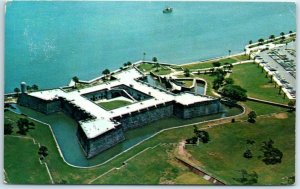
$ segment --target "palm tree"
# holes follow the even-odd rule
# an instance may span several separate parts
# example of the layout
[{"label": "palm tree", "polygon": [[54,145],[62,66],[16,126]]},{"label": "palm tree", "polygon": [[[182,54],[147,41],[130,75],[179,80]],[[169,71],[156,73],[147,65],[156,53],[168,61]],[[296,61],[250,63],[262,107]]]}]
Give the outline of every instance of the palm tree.
[{"label": "palm tree", "polygon": [[275,38],[275,35],[270,35],[269,38],[272,42]]},{"label": "palm tree", "polygon": [[231,51],[232,50],[228,50],[228,53],[230,57]]},{"label": "palm tree", "polygon": [[106,75],[110,74],[110,70],[109,69],[105,69],[102,73],[102,74]]},{"label": "palm tree", "polygon": [[75,87],[74,85],[75,89],[78,82],[79,82],[79,78],[76,76],[75,76],[71,79],[75,82]]},{"label": "palm tree", "polygon": [[283,36],[286,34],[283,32],[281,32],[280,35]]},{"label": "palm tree", "polygon": [[145,58],[146,54],[147,53],[143,52],[143,61],[145,61]]},{"label": "palm tree", "polygon": [[159,65],[161,64],[157,63],[153,66],[157,69],[155,71],[157,72],[159,67],[161,66]]},{"label": "palm tree", "polygon": [[250,39],[249,44],[252,44],[254,42],[251,40]]},{"label": "palm tree", "polygon": [[108,69],[105,69],[102,73],[102,74],[105,75],[106,80],[109,74],[110,74],[110,70]]},{"label": "palm tree", "polygon": [[279,90],[278,94],[281,94],[282,86],[279,86]]},{"label": "palm tree", "polygon": [[292,34],[293,32],[294,31],[289,31],[289,34]]}]

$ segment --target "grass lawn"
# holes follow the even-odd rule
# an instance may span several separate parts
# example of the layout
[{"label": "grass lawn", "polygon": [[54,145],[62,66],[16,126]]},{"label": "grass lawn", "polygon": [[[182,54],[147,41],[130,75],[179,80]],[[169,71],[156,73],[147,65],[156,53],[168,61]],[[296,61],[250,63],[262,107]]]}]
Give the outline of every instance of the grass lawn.
[{"label": "grass lawn", "polygon": [[119,108],[125,106],[132,104],[132,103],[127,101],[121,100],[113,100],[115,101],[104,102],[98,103],[98,105],[106,109],[107,110],[111,110]]},{"label": "grass lawn", "polygon": [[7,135],[4,138],[4,168],[7,174],[8,180],[10,183],[19,184],[51,184],[50,178],[47,172],[45,165],[40,164],[39,160],[38,149],[39,149],[38,145],[34,144],[32,140],[30,139],[14,137]]},{"label": "grass lawn", "polygon": [[[63,180],[65,183],[80,184],[87,184],[100,175],[115,167],[120,167],[124,161],[140,152],[148,147],[154,146],[160,143],[170,143],[177,144],[178,142],[190,137],[194,127],[187,127],[165,131],[146,141],[109,162],[104,165],[92,168],[82,169],[72,167],[64,163],[58,151],[50,130],[47,126],[34,121],[35,125],[35,129],[30,130],[27,136],[30,136],[43,145],[47,146],[49,153],[45,161],[47,162],[52,176],[56,183],[61,183]],[[111,184],[119,184],[128,180],[127,184],[134,181],[131,177],[149,181],[149,183],[172,182],[180,184],[195,182],[207,184],[206,181],[196,175],[192,177],[190,172],[180,164],[177,164],[172,157],[172,150],[177,146],[167,145],[162,145],[155,148],[157,150],[148,150],[130,160],[126,166],[130,168],[125,170],[120,169],[118,174],[113,172],[115,180],[105,180]],[[250,133],[260,136],[266,135],[272,137],[275,141],[275,146],[282,150],[282,148],[276,144],[281,143],[279,140],[272,136],[282,134],[282,138],[286,136],[285,129],[280,130],[276,129],[271,131],[267,130],[271,133],[265,134],[266,130],[261,131],[259,127],[264,127],[265,123],[269,129],[272,126],[277,129],[279,123],[285,123],[287,120],[271,119],[271,122],[261,123],[257,122]],[[5,112],[5,122],[12,122],[16,128],[15,122],[20,118],[25,116],[17,115],[11,112]],[[154,124],[161,124],[159,125],[170,124],[179,125],[187,123],[183,121],[179,122],[177,118],[173,120],[162,120]],[[24,183],[30,183],[30,176],[32,172],[25,170],[22,172],[24,176]],[[283,163],[281,164],[286,166],[286,170],[292,173],[294,170],[293,168],[294,162],[289,162],[291,164]],[[232,135],[236,137],[245,135],[242,129],[233,132]],[[6,170],[10,183],[16,183],[15,181],[9,178],[15,176],[12,172]],[[294,145],[294,135],[289,135],[289,137],[286,141]],[[31,146],[24,145],[23,147],[24,151],[30,151]],[[212,141],[218,141],[213,138],[218,136],[222,138],[223,134],[212,135]],[[15,147],[15,143],[10,143],[12,147],[4,149],[8,151],[11,150]],[[295,120],[290,115],[288,124],[292,124]],[[268,176],[272,177],[278,172],[274,171]],[[103,182],[102,179],[97,179],[94,183]],[[272,108],[270,107],[264,111],[267,113]],[[198,127],[203,127],[207,124],[199,124]],[[145,175],[144,168],[150,171]],[[224,136],[227,136],[226,133],[230,133],[230,130],[226,131]],[[259,105],[252,105],[252,107],[259,107]],[[137,184],[141,180],[135,180]],[[7,166],[7,162],[5,159],[5,166]],[[223,170],[223,171],[227,168],[225,166]],[[41,180],[43,178],[35,178]],[[124,175],[126,171],[127,175]],[[13,134],[16,135],[15,131]],[[272,111],[277,111],[276,109]],[[227,174],[223,172],[222,174]]]},{"label": "grass lawn", "polygon": [[[291,176],[295,175],[295,113],[284,113],[279,116],[258,118],[256,123],[252,124],[247,122],[239,122],[227,124],[208,130],[211,140],[208,144],[196,146],[187,146],[188,151],[202,164],[201,167],[221,179],[231,184],[240,184],[232,178],[240,178],[240,174],[237,170],[245,169],[249,172],[255,171],[258,175],[258,184],[268,185],[271,184],[280,184],[285,176]],[[267,140],[271,139],[275,142],[273,146],[277,148],[283,152],[283,158],[281,164],[267,165],[258,158],[263,153],[258,149],[260,149],[262,142]],[[248,147],[252,152],[254,157],[250,159],[243,158],[243,154]],[[255,140],[255,144],[251,146],[246,144],[247,139]]]},{"label": "grass lawn", "polygon": [[141,71],[145,72],[149,72],[150,71],[154,68],[154,64],[144,63],[142,63],[138,65],[138,67]]},{"label": "grass lawn", "polygon": [[257,67],[257,64],[254,64],[251,63],[247,64],[243,64],[237,65],[233,67],[233,72],[234,73],[229,76],[234,79],[235,83],[235,84],[239,85],[247,90],[247,96],[252,97],[275,102],[287,104],[289,102],[288,98],[283,99],[283,91],[280,96],[278,93],[279,89],[280,88],[274,88],[274,83],[270,83],[270,79],[269,78],[265,78],[265,73],[261,73],[261,67]]},{"label": "grass lawn", "polygon": [[276,106],[268,105],[269,104],[260,103],[251,101],[247,100],[249,101],[241,102],[244,104],[252,110],[254,110],[255,111],[257,115],[262,115],[267,113],[265,112],[272,113],[283,112],[287,112],[287,109],[285,108],[280,107]]},{"label": "grass lawn", "polygon": [[157,74],[158,75],[166,75],[171,73],[172,71],[172,70],[166,67],[159,67],[157,71],[156,68],[154,69],[153,73]]},{"label": "grass lawn", "polygon": [[238,55],[229,58],[225,58],[217,60],[211,60],[203,62],[201,62],[193,64],[187,64],[182,66],[183,68],[192,69],[200,69],[209,68],[213,67],[212,63],[215,62],[220,62],[222,67],[225,63],[233,63],[246,60],[249,60],[249,56],[243,55]]},{"label": "grass lawn", "polygon": [[[107,174],[96,180],[93,184],[107,184],[111,183],[128,184],[187,184],[201,184],[203,183],[208,184],[210,183],[202,178],[202,177],[190,172],[186,167],[177,162],[174,158],[172,154],[173,149],[173,145],[160,145],[152,149],[149,149],[143,153],[136,157],[132,159],[124,166]],[[144,160],[147,159],[147,161]]]}]

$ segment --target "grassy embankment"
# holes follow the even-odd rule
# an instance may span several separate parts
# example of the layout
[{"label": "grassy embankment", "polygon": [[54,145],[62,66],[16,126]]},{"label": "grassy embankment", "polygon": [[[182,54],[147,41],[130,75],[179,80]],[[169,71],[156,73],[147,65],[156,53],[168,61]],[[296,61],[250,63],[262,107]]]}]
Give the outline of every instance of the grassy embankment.
[{"label": "grassy embankment", "polygon": [[139,69],[143,72],[152,72],[158,75],[166,75],[171,73],[173,71],[167,66],[159,65],[159,67],[155,67],[157,66],[155,64],[143,63],[138,65],[138,69]]},{"label": "grassy embankment", "polygon": [[192,69],[190,70],[199,69],[209,68],[213,67],[212,63],[214,62],[220,62],[222,67],[225,63],[230,63],[228,64],[235,63],[241,61],[249,60],[249,56],[247,55],[236,55],[238,56],[234,56],[227,58],[222,58],[218,60],[217,59],[213,60],[206,61],[197,63],[189,64],[182,65],[183,68]]},{"label": "grassy embankment", "polygon": [[[49,150],[49,154],[46,158],[51,173],[56,183],[64,181],[68,183],[88,183],[93,179],[114,167],[120,167],[125,160],[140,152],[148,147],[154,146],[160,143],[176,143],[191,136],[193,128],[189,127],[171,130],[162,133],[145,142],[104,165],[96,168],[84,169],[73,168],[64,163],[61,158],[56,147],[50,131],[47,126],[38,123],[33,121],[36,124],[35,129],[29,131],[28,135],[35,139],[42,144],[48,147]],[[184,180],[190,173],[185,168],[173,163],[174,159],[170,149],[170,145],[162,145],[153,154],[153,150],[148,150],[137,156],[133,159],[129,161],[127,165],[118,171],[114,171],[99,179],[93,182],[94,184],[98,183],[113,184],[121,183],[124,175],[128,175],[128,183],[131,182],[141,183],[146,180],[138,180],[145,172],[143,171],[149,167],[149,171],[154,171],[155,174],[149,173],[149,177],[147,177],[147,184],[157,184],[161,182],[180,183],[188,183],[190,179]],[[29,183],[31,174],[21,167],[17,166],[13,169],[19,172],[23,172],[23,181],[10,181],[13,183]],[[5,112],[5,120],[16,120],[20,117],[23,117],[10,112]],[[281,108],[265,105],[264,106],[264,110],[266,114],[268,111],[277,112],[282,112]],[[178,123],[178,120],[163,120],[154,124],[160,123],[162,126],[166,124],[184,124],[182,123]],[[194,174],[193,180],[198,183],[206,183],[203,179]],[[5,167],[10,166],[15,162],[8,157],[5,160]],[[9,178],[15,176],[11,170],[5,168]],[[12,143],[7,143],[5,140],[5,149],[13,149],[8,145],[16,145]],[[113,176],[116,180],[110,180],[110,174],[117,174]],[[32,147],[24,146],[21,147],[27,151]],[[257,129],[255,132],[264,132],[258,127],[253,127]],[[259,105],[255,105],[251,107],[256,111]],[[287,122],[293,125],[293,118],[290,116],[291,121]],[[199,124],[198,127],[203,127],[208,124]],[[271,118],[267,118],[276,122],[278,120]],[[21,161],[25,161],[25,159],[18,160],[25,165],[27,165]],[[288,157],[293,157],[293,155],[285,155]],[[287,136],[292,139],[295,136]],[[258,119],[257,124],[261,125]],[[45,183],[50,181],[44,180]],[[133,180],[129,180],[132,176]],[[227,127],[221,127],[226,129]],[[228,127],[231,129],[234,127]],[[174,171],[176,173],[170,173]],[[275,171],[273,174],[277,174]]]}]

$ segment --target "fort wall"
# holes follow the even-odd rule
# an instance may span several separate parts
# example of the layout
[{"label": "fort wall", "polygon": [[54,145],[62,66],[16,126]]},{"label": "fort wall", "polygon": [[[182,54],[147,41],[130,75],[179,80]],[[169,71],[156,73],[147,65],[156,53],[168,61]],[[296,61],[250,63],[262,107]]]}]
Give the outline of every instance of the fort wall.
[{"label": "fort wall", "polygon": [[178,103],[174,104],[174,115],[180,118],[184,119],[188,119],[196,117],[208,115],[218,113],[222,111],[222,109],[220,101],[217,99],[213,100],[195,103],[190,105],[183,105]]},{"label": "fort wall", "polygon": [[173,115],[173,102],[168,102],[170,103],[161,104],[145,109],[134,112],[124,115],[121,116],[123,117],[119,117],[113,118],[117,121],[120,122],[122,126],[124,131],[135,128],[140,127],[147,124],[160,119],[169,117]]},{"label": "fort wall", "polygon": [[[80,125],[80,121],[90,120],[94,119],[92,115],[86,112],[79,107],[65,99],[60,97],[52,100],[43,100],[29,95],[23,92],[18,99],[18,104],[28,107],[43,113],[48,114],[61,111],[72,118],[77,121],[78,125],[77,132],[77,136],[80,144],[88,159],[126,139],[123,133],[130,129],[137,128],[145,125],[154,121],[174,115],[180,118],[186,119],[218,113],[222,110],[220,100],[218,99],[200,102],[189,105],[183,105],[173,101],[160,104],[123,115],[112,119],[120,123],[116,128],[108,131],[94,138],[90,139],[86,136]],[[92,96],[86,96],[87,98]],[[95,95],[91,93],[90,95]],[[108,92],[104,92],[103,94]]]},{"label": "fort wall", "polygon": [[87,158],[89,158],[93,157],[103,151],[110,148],[125,139],[124,133],[122,128],[119,124],[116,128],[96,137],[91,139],[88,139],[79,124],[77,134],[78,139],[84,151]]}]

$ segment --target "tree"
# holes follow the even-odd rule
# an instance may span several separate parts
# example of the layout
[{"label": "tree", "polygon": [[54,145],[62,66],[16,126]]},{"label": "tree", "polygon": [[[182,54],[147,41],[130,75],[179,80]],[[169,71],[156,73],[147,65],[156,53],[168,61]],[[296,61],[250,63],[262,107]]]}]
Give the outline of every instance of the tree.
[{"label": "tree", "polygon": [[40,88],[35,84],[33,84],[31,88],[33,88],[31,89],[36,91]]},{"label": "tree", "polygon": [[217,76],[213,81],[213,88],[216,90],[218,90],[221,86],[223,84],[224,78],[225,77]]},{"label": "tree", "polygon": [[244,185],[252,185],[257,183],[258,181],[258,176],[256,172],[254,171],[251,173],[249,173],[245,170],[243,169],[238,171],[241,173],[241,177],[239,178],[232,178],[235,180],[243,184]]},{"label": "tree", "polygon": [[187,67],[185,70],[184,68],[184,74],[187,78],[188,77],[190,76],[190,71]]},{"label": "tree", "polygon": [[249,44],[252,44],[254,42],[251,40],[250,39]]},{"label": "tree", "polygon": [[196,144],[198,140],[199,139],[195,136],[191,137],[193,138],[186,139],[186,143],[189,144]]},{"label": "tree", "polygon": [[79,78],[76,76],[75,75],[72,79],[75,83],[75,84],[79,82]]},{"label": "tree", "polygon": [[128,66],[132,65],[132,63],[133,62],[129,61],[127,63]]},{"label": "tree", "polygon": [[271,165],[279,163],[281,163],[281,160],[283,156],[283,153],[278,149],[274,147],[273,148],[274,141],[270,139],[268,140],[270,141],[264,141],[262,146],[260,150],[263,152],[263,156],[264,156],[262,160],[266,165]]},{"label": "tree", "polygon": [[106,75],[110,74],[110,70],[109,69],[105,69],[102,73],[102,74]]},{"label": "tree", "polygon": [[18,94],[19,92],[20,94],[20,89],[19,88],[15,88],[14,91],[14,92]]},{"label": "tree", "polygon": [[251,150],[248,149],[244,152],[243,157],[244,157],[248,159],[249,159],[253,157],[253,155],[251,151]]},{"label": "tree", "polygon": [[221,92],[223,96],[228,97],[234,100],[241,101],[243,101],[247,99],[247,90],[246,90],[241,87],[237,85],[234,85],[231,84],[224,86]]},{"label": "tree", "polygon": [[27,133],[29,129],[33,129],[35,127],[31,127],[29,126],[34,126],[34,123],[33,122],[29,122],[29,120],[25,118],[21,118],[17,121],[17,125],[19,129],[18,133],[22,135],[26,135],[26,133]]},{"label": "tree", "polygon": [[231,78],[226,78],[224,79],[226,84],[234,84],[234,80]]},{"label": "tree", "polygon": [[145,61],[146,52],[143,52],[143,61]]},{"label": "tree", "polygon": [[290,34],[292,34],[294,32],[290,30],[289,33]]},{"label": "tree", "polygon": [[5,123],[4,126],[4,135],[8,135],[12,134],[13,131],[13,127],[11,123]]},{"label": "tree", "polygon": [[209,139],[209,135],[208,132],[207,132],[203,130],[198,130],[198,129],[195,125],[194,127],[194,133],[199,140],[200,141],[204,143],[208,143]]},{"label": "tree", "polygon": [[154,62],[158,62],[158,61],[157,57],[153,57],[152,60]]},{"label": "tree", "polygon": [[265,39],[261,38],[258,40],[259,44],[261,44],[265,41],[263,40]]},{"label": "tree", "polygon": [[48,151],[47,147],[42,145],[43,146],[40,146],[38,153],[40,155],[44,157],[46,157],[48,155]]},{"label": "tree", "polygon": [[248,115],[248,122],[253,123],[255,123],[255,119],[257,116],[255,111],[250,111]]},{"label": "tree", "polygon": [[155,70],[157,73],[160,66],[160,64],[159,63],[155,63],[154,67],[156,68]]},{"label": "tree", "polygon": [[281,32],[280,35],[283,36],[286,34],[283,32]]},{"label": "tree", "polygon": [[213,67],[220,67],[221,65],[221,63],[219,62],[214,62],[212,63]]},{"label": "tree", "polygon": [[270,34],[269,39],[274,39],[275,37],[275,35],[271,35]]}]

